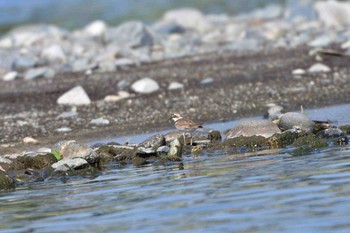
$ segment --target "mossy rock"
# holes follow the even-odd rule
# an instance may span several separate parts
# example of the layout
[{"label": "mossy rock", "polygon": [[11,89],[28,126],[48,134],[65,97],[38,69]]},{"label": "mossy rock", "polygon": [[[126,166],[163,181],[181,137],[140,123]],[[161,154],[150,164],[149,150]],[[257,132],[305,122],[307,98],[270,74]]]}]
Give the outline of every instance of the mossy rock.
[{"label": "mossy rock", "polygon": [[42,155],[42,154],[34,156],[35,157],[29,156],[24,156],[20,157],[17,159],[17,163],[22,164],[23,164],[24,169],[30,168],[35,169],[42,169],[46,167],[50,166],[58,161],[56,157],[53,154],[49,153]]},{"label": "mossy rock", "polygon": [[293,144],[293,146],[298,147],[304,146],[308,146],[312,148],[323,148],[328,146],[327,140],[314,136],[316,135],[310,134],[308,135],[306,135],[295,140],[295,141]]},{"label": "mossy rock", "polygon": [[304,136],[297,139],[293,144],[293,146],[298,147],[293,151],[293,155],[298,156],[309,154],[313,152],[318,149],[324,148],[328,146],[327,140],[320,138],[319,138],[312,134],[311,134]]},{"label": "mossy rock", "polygon": [[56,171],[53,173],[53,177],[57,177],[74,176],[80,176],[84,177],[93,178],[97,177],[99,174],[99,173],[98,169],[92,166],[88,166],[88,167],[81,169],[76,170],[74,169],[70,169],[67,171]]},{"label": "mossy rock", "polygon": [[285,131],[285,132],[278,134],[273,135],[273,136],[268,139],[268,142],[271,148],[283,148],[294,143],[294,141],[298,138],[298,134],[294,132],[289,131]]},{"label": "mossy rock", "polygon": [[267,138],[260,136],[253,136],[249,137],[239,136],[241,137],[231,138],[227,138],[224,142],[224,147],[227,148],[235,147],[239,148],[244,147],[248,148],[253,149],[261,147],[267,147],[271,146],[269,144],[268,138]]},{"label": "mossy rock", "polygon": [[350,125],[346,125],[338,127],[341,128],[339,129],[343,131],[343,133],[349,135],[350,133]]},{"label": "mossy rock", "polygon": [[213,131],[208,134],[208,138],[211,142],[216,141],[221,141],[222,137],[220,132],[218,131]]},{"label": "mossy rock", "polygon": [[124,161],[130,159],[132,159],[136,154],[136,148],[134,149],[123,148],[121,145],[121,147],[117,147],[109,145],[103,145],[105,146],[101,146],[96,152],[100,157],[100,162],[102,163],[106,163],[110,162],[114,160],[120,161]]},{"label": "mossy rock", "polygon": [[15,188],[15,181],[8,175],[3,171],[0,171],[0,190],[11,190]]}]

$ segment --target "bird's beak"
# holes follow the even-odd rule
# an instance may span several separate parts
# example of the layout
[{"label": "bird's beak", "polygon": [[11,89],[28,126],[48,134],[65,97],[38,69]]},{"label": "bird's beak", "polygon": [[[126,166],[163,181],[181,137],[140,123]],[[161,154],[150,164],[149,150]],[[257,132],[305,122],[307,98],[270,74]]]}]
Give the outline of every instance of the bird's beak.
[{"label": "bird's beak", "polygon": [[167,119],[170,120],[174,117],[171,116]]}]

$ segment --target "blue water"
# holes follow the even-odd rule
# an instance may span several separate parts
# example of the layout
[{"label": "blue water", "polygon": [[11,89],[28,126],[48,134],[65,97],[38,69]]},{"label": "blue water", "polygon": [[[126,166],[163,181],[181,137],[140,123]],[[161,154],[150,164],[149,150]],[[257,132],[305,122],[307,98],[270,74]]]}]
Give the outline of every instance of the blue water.
[{"label": "blue water", "polygon": [[[92,178],[73,177],[62,181],[56,179],[19,186],[15,192],[0,192],[0,232],[255,232],[285,232],[346,233],[350,232],[350,146],[333,146],[305,156],[292,156],[285,150],[270,150],[241,154],[232,154],[220,151],[212,154],[194,155],[185,155],[182,162],[162,164],[156,163],[141,167],[130,165],[124,167],[117,164],[108,164],[98,177]],[[324,114],[340,124],[350,123],[349,115],[350,105],[342,105],[306,111],[312,117],[320,116]],[[219,123],[227,128],[238,122]]]},{"label": "blue water", "polygon": [[134,19],[149,22],[159,19],[168,10],[181,7],[195,7],[206,13],[221,13],[236,14],[274,3],[284,3],[286,0],[251,0],[247,1],[237,0],[213,0],[209,1],[197,0],[133,0],[131,1],[123,0],[38,0],[0,0],[0,28],[7,29],[17,25],[33,23],[52,23],[69,29],[81,27],[94,20],[99,19],[104,20],[111,25],[115,25],[125,20],[129,20]]}]

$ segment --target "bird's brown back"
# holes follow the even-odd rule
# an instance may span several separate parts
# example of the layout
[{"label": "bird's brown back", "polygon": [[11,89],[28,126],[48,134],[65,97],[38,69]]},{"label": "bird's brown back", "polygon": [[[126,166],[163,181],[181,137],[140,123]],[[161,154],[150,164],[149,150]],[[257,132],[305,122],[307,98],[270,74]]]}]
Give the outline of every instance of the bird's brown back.
[{"label": "bird's brown back", "polygon": [[192,121],[193,120],[184,119],[180,119],[175,122],[175,127],[178,129],[182,130],[186,130],[198,128],[202,128],[202,125],[199,124]]}]

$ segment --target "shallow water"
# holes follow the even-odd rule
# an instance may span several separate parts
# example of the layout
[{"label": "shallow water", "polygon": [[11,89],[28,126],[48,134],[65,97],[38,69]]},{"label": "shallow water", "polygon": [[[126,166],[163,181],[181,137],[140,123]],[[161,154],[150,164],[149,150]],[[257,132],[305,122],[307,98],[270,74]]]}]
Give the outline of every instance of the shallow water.
[{"label": "shallow water", "polygon": [[[155,164],[139,167],[129,165],[124,168],[110,163],[100,175],[94,178],[74,177],[64,181],[49,180],[18,187],[15,192],[0,192],[0,232],[156,232],[350,232],[350,146],[338,146],[318,151],[310,155],[294,157],[289,154],[287,150],[274,150],[236,155],[207,155],[198,157],[187,155],[181,163]],[[348,116],[350,104],[315,110],[307,110],[308,114],[312,117],[318,114],[333,116],[332,120],[337,120],[342,124],[350,122]],[[234,123],[230,122],[226,126]]]}]

